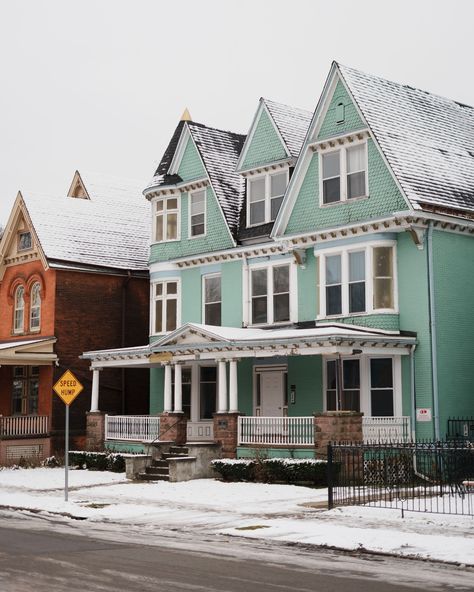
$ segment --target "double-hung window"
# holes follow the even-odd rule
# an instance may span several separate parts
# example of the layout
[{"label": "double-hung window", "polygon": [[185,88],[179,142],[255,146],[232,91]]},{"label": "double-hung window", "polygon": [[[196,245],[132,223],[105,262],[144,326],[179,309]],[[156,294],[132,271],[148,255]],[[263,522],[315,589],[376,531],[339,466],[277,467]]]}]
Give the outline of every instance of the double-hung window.
[{"label": "double-hung window", "polygon": [[30,300],[30,331],[37,331],[40,329],[41,315],[41,287],[39,282],[35,282],[32,287],[31,291]]},{"label": "double-hung window", "polygon": [[14,333],[22,333],[24,330],[25,304],[25,291],[23,286],[19,286],[15,292],[14,307]]},{"label": "double-hung window", "polygon": [[253,226],[274,221],[277,216],[282,203],[288,182],[288,170],[281,172],[265,174],[254,178],[249,178],[247,182],[248,203],[247,212],[247,226]]},{"label": "double-hung window", "polygon": [[391,311],[395,310],[394,265],[394,246],[373,246],[351,251],[331,252],[320,256],[319,264],[320,268],[320,317],[357,314],[378,311]]},{"label": "double-hung window", "polygon": [[154,310],[153,311],[153,333],[157,334],[175,330],[178,324],[178,283],[176,280],[159,282],[152,285]]},{"label": "double-hung window", "polygon": [[12,415],[36,415],[38,411],[39,379],[39,366],[14,366],[13,371],[12,396]]},{"label": "double-hung window", "polygon": [[203,305],[204,311],[204,324],[211,325],[221,326],[221,275],[219,274],[214,275],[204,276],[203,281],[203,291],[204,301]]},{"label": "double-hung window", "polygon": [[367,144],[364,142],[353,146],[343,147],[336,150],[321,153],[321,184],[322,204],[330,204],[366,196],[368,195],[367,184]]},{"label": "double-hung window", "polygon": [[290,265],[279,265],[271,267],[252,269],[251,272],[250,290],[251,296],[251,324],[270,324],[290,321]]},{"label": "double-hung window", "polygon": [[201,236],[206,234],[206,217],[205,213],[206,207],[206,189],[190,193],[190,236],[193,237]]},{"label": "double-hung window", "polygon": [[178,239],[179,231],[178,227],[179,219],[178,197],[159,198],[155,203],[155,213],[154,236],[154,240],[157,242],[161,242]]}]

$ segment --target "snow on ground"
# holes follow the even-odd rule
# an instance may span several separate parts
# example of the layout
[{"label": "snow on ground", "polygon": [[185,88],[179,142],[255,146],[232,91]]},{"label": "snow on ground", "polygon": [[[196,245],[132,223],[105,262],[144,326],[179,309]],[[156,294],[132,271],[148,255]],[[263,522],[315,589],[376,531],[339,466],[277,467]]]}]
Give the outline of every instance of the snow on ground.
[{"label": "snow on ground", "polygon": [[358,549],[474,565],[474,517],[409,513],[402,518],[399,510],[359,507],[345,507],[327,511],[324,507],[328,490],[293,486],[249,483],[225,483],[208,479],[177,483],[158,482],[150,483],[139,483],[127,481],[124,474],[78,470],[69,471],[71,489],[68,502],[64,502],[64,469],[40,469],[0,470],[0,507],[28,509],[37,512],[57,513],[90,520],[98,523],[139,525],[144,529],[193,529],[206,534],[224,533],[228,535],[336,547],[353,550]]}]

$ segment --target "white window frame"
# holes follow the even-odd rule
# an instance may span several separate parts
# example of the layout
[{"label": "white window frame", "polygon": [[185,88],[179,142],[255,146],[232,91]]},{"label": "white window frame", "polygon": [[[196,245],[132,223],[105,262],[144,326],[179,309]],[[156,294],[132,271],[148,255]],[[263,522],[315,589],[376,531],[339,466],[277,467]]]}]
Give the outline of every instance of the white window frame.
[{"label": "white window frame", "polygon": [[[168,277],[164,278],[158,279],[150,283],[150,329],[150,335],[163,335],[171,332],[164,330],[160,332],[155,332],[156,324],[156,320],[155,316],[156,312],[156,300],[162,300],[165,304],[168,299],[166,298],[158,298],[155,296],[156,292],[156,285],[162,283],[162,284],[173,283],[177,284],[176,298],[177,302],[176,311],[176,328],[180,327],[181,323],[181,282],[180,278],[172,277]],[[162,306],[162,326],[166,328],[166,319],[167,305]]]},{"label": "white window frame", "polygon": [[[245,326],[252,326],[256,327],[273,325],[277,326],[297,322],[298,316],[298,304],[297,297],[298,293],[297,280],[297,267],[293,260],[288,259],[271,262],[266,262],[251,264],[248,268],[244,268],[244,301],[243,320]],[[273,322],[273,267],[289,266],[289,321]],[[252,270],[267,269],[267,323],[253,323],[252,316]]]},{"label": "white window frame", "polygon": [[[24,333],[25,329],[25,312],[26,308],[25,295],[26,291],[24,285],[18,285],[15,290],[14,296],[13,319],[13,334],[19,334]],[[21,289],[22,291],[22,306],[18,306],[18,295]],[[17,325],[17,312],[21,311],[21,325]]]},{"label": "white window frame", "polygon": [[[19,253],[26,252],[32,250],[33,246],[33,238],[32,234],[30,230],[22,230],[18,232],[17,245],[17,252]],[[30,243],[29,246],[25,247],[21,247],[21,240],[23,235],[29,235],[29,239]]]},{"label": "white window frame", "polygon": [[[344,202],[354,202],[369,197],[368,158],[368,143],[366,138],[361,140],[355,140],[350,143],[346,143],[333,147],[323,148],[319,147],[319,203],[320,207],[332,207]],[[347,183],[347,151],[352,148],[361,145],[365,145],[365,194],[354,198],[348,198]],[[323,155],[335,152],[339,152],[340,176],[340,200],[328,203],[324,203],[323,186]]]},{"label": "white window frame", "polygon": [[[30,295],[30,300],[29,323],[29,327],[31,332],[39,332],[41,329],[41,310],[42,306],[41,291],[41,284],[35,281],[31,288]],[[35,308],[38,309],[38,326],[33,327],[32,323],[33,317],[33,312]],[[34,307],[34,291],[38,289],[38,297],[39,303]]]},{"label": "white window frame", "polygon": [[[153,243],[160,244],[170,242],[175,242],[180,240],[181,232],[181,197],[178,193],[166,196],[160,196],[153,200],[152,233],[152,237]],[[160,200],[165,202],[170,199],[176,199],[177,203],[176,210],[171,211],[176,213],[177,219],[177,234],[176,238],[170,239],[165,235],[167,231],[167,210],[159,213],[157,209],[157,205]],[[159,216],[163,216],[163,240],[157,240],[156,229],[156,221]]]},{"label": "white window frame", "polygon": [[[219,271],[218,273],[214,273],[208,274],[202,276],[202,323],[206,325],[206,291],[205,286],[206,280],[212,278],[219,277],[221,281],[221,298],[220,302],[221,308],[221,322],[219,326],[222,326],[222,275]],[[208,304],[216,304],[216,302]]]},{"label": "white window frame", "polygon": [[[371,411],[371,388],[370,365],[370,360],[375,358],[392,359],[393,385],[393,417],[400,417],[403,415],[402,396],[402,365],[401,360],[402,356],[398,355],[368,355],[363,354],[356,356],[347,356],[341,355],[341,361],[358,359],[360,366],[360,411],[367,417],[373,417]],[[327,412],[327,361],[337,361],[338,357],[333,355],[328,356],[323,356],[323,410]]]},{"label": "white window frame", "polygon": [[[189,229],[188,238],[192,240],[193,239],[205,237],[207,233],[207,188],[205,187],[198,190],[194,191],[188,193],[188,227]],[[203,192],[204,194],[204,232],[200,234],[194,235],[191,234],[192,226],[192,196],[196,194]]]},{"label": "white window frame", "polygon": [[[318,279],[319,283],[318,290],[318,310],[317,319],[365,316],[371,314],[398,314],[397,246],[396,241],[373,241],[369,243],[358,243],[344,247],[335,247],[319,251],[315,251],[315,255],[318,259]],[[377,247],[390,247],[392,251],[393,289],[393,308],[385,308],[377,309],[373,307],[374,291],[373,260],[373,250]],[[365,288],[366,310],[361,312],[349,312],[349,253],[361,252],[365,251]],[[341,313],[330,315],[326,315],[326,256],[341,255],[341,278],[342,292],[341,296],[342,308]]]},{"label": "white window frame", "polygon": [[[286,173],[286,187],[288,187],[289,179],[289,167],[284,167],[286,168],[259,174],[249,175],[246,180],[247,197],[246,202],[246,217],[247,223],[246,227],[249,228],[273,222],[276,218],[272,220],[271,217],[271,177],[280,174]],[[257,180],[260,178],[265,178],[265,214],[264,221],[253,224],[250,223],[250,189],[251,181]],[[282,196],[285,197],[286,189]]]}]

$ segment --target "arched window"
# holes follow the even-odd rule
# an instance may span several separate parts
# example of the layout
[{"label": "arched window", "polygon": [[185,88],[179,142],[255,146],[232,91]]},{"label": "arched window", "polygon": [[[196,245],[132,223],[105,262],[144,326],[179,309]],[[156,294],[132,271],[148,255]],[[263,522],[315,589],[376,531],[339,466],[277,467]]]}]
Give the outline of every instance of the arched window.
[{"label": "arched window", "polygon": [[14,333],[20,333],[24,331],[24,310],[25,306],[24,293],[24,286],[19,286],[16,290],[15,294],[14,307]]},{"label": "arched window", "polygon": [[35,282],[32,287],[31,291],[30,306],[30,331],[40,330],[41,312],[41,287],[39,282]]}]

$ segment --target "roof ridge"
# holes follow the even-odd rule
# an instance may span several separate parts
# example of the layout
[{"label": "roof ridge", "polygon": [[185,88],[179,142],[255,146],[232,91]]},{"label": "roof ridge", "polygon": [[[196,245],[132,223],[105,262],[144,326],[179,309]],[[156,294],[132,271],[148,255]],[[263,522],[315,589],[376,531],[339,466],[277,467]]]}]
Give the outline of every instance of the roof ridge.
[{"label": "roof ridge", "polygon": [[313,111],[296,106],[285,103],[264,97],[261,97],[261,98],[265,104],[270,103],[284,107],[287,107],[293,110],[296,110],[304,112],[311,116],[313,115]]},{"label": "roof ridge", "polygon": [[191,125],[195,125],[202,128],[210,130],[216,131],[227,134],[231,134],[235,136],[247,137],[246,136],[246,134],[241,134],[243,133],[236,132],[229,130],[225,130],[204,124],[199,122],[191,121],[186,121],[185,124],[189,126]]}]

